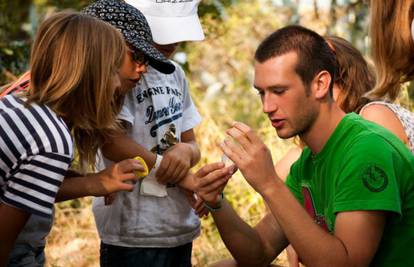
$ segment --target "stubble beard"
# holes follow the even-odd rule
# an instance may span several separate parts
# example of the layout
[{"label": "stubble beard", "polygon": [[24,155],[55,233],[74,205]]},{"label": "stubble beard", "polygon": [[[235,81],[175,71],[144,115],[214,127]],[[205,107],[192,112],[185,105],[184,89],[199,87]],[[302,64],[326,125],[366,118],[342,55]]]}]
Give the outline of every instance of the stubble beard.
[{"label": "stubble beard", "polygon": [[286,139],[298,136],[302,139],[302,136],[306,136],[306,135],[310,130],[316,121],[317,115],[313,110],[310,109],[304,112],[301,112],[301,115],[293,120],[295,121],[289,120],[285,122],[292,128],[290,132],[285,134],[281,136],[277,130],[276,131],[279,137],[283,139]]}]

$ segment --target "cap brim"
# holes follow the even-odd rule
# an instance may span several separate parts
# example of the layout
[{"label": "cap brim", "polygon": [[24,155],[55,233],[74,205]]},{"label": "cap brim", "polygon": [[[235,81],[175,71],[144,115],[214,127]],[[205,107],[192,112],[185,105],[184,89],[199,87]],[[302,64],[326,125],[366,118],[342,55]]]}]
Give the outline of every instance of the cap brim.
[{"label": "cap brim", "polygon": [[133,40],[128,40],[126,41],[140,51],[142,51],[149,59],[149,65],[150,65],[157,70],[165,74],[170,74],[174,72],[175,70],[175,66],[160,52],[151,44],[145,40],[141,39],[137,39]]},{"label": "cap brim", "polygon": [[153,39],[155,43],[163,45],[176,43],[184,41],[197,41],[204,40],[205,36],[197,14],[192,15],[184,17],[160,17],[148,15],[144,14],[151,29]]}]

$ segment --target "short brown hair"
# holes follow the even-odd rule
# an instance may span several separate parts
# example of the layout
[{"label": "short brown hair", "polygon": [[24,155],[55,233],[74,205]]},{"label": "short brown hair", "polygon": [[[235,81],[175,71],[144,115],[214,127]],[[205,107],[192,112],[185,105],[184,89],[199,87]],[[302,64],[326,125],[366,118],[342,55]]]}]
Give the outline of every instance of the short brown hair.
[{"label": "short brown hair", "polygon": [[324,70],[328,71],[332,78],[330,86],[330,90],[332,90],[333,82],[335,74],[334,74],[336,66],[335,58],[333,53],[323,38],[315,32],[301,26],[296,25],[292,25],[280,29],[274,32],[261,43],[255,53],[255,58],[260,64],[269,59],[293,51],[297,53],[298,57],[298,61],[296,65],[295,70],[302,80],[302,81],[307,88],[313,79],[320,71]]}]

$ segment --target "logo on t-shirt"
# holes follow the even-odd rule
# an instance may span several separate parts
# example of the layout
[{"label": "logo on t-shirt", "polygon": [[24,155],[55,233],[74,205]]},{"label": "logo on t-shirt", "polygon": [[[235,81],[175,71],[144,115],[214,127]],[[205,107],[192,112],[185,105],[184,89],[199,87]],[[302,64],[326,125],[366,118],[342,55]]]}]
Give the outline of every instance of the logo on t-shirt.
[{"label": "logo on t-shirt", "polygon": [[387,187],[388,183],[388,178],[384,170],[377,166],[373,165],[369,165],[362,173],[361,177],[363,183],[366,188],[372,192],[380,192],[384,190]]},{"label": "logo on t-shirt", "polygon": [[311,216],[315,223],[319,225],[321,227],[328,232],[329,232],[329,228],[323,215],[318,214],[313,200],[312,194],[309,188],[302,186],[302,194],[304,198],[304,207],[309,215]]}]

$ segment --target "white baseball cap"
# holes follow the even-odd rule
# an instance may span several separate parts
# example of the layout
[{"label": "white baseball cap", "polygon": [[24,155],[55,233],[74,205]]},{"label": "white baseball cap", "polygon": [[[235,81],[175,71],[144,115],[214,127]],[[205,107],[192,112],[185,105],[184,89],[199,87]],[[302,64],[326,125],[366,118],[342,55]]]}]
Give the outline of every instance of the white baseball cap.
[{"label": "white baseball cap", "polygon": [[133,6],[143,13],[151,29],[154,42],[161,45],[170,44],[186,41],[198,41],[204,39],[204,35],[197,12],[198,5],[202,0],[126,0],[127,3]]}]

